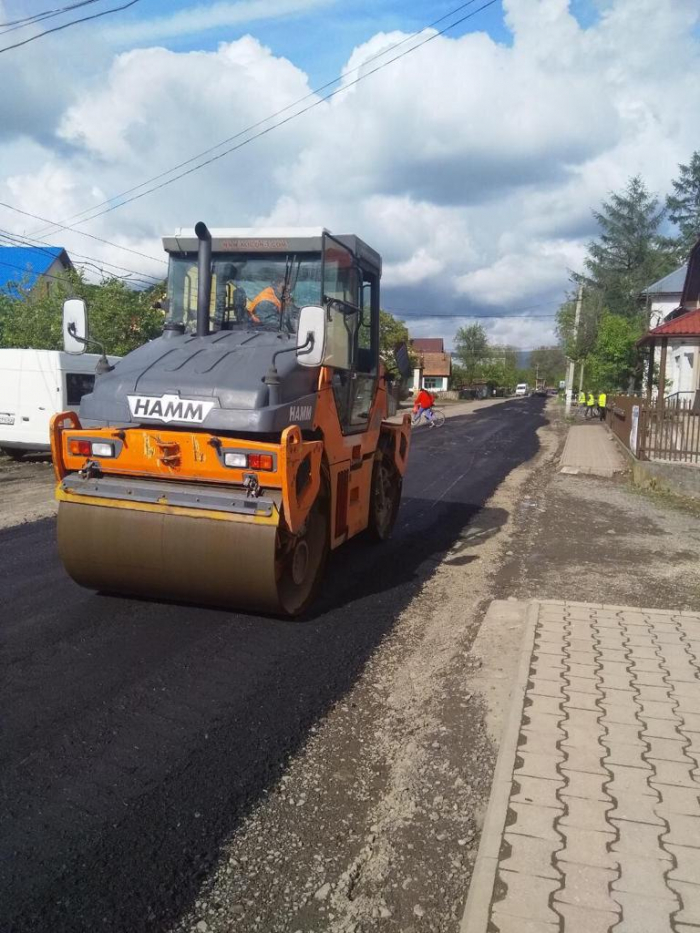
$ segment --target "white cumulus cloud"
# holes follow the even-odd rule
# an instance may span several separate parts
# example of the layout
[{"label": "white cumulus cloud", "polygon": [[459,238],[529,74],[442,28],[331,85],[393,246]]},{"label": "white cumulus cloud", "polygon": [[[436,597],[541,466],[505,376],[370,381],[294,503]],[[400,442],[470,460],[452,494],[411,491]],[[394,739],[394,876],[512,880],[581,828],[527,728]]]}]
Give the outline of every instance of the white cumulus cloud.
[{"label": "white cumulus cloud", "polygon": [[[569,286],[569,270],[580,268],[587,241],[596,233],[590,210],[637,172],[663,197],[682,162],[696,149],[700,83],[696,80],[698,0],[608,0],[594,25],[582,28],[566,0],[503,0],[513,44],[501,44],[479,30],[456,38],[443,36],[208,167],[85,225],[88,232],[157,256],[161,234],[204,218],[211,226],[312,224],[359,234],[384,255],[384,306],[427,315],[413,330],[451,339],[462,315],[484,314],[493,340],[534,345],[553,338],[552,322],[520,311],[533,305],[550,312]],[[66,218],[149,178],[285,108],[306,97],[303,107],[315,102],[302,64],[281,57],[249,35],[210,51],[176,52],[157,47],[91,56],[58,72],[50,109],[35,83],[32,60],[21,57],[12,62],[12,77],[22,108],[6,95],[0,107],[0,199],[42,216]],[[371,36],[349,56],[344,72],[345,85],[383,60],[367,61],[408,36],[395,31]],[[126,258],[68,231],[50,237],[68,247],[118,262]],[[206,6],[212,21],[231,12],[252,22],[259,12],[257,0]],[[140,43],[150,30],[189,29],[187,14],[175,14],[165,22],[141,24]],[[39,227],[0,208],[0,225],[18,231]],[[317,0],[272,0],[264,8],[292,11]],[[522,317],[496,321],[492,315],[512,313]]]}]

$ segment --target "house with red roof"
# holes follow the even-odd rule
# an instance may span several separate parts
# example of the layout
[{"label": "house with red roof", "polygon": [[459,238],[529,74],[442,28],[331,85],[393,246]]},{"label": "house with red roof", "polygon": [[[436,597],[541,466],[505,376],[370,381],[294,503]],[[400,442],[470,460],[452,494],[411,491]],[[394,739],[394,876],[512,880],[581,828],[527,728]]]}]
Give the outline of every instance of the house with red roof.
[{"label": "house with red roof", "polygon": [[[658,367],[658,383],[660,397],[700,400],[700,239],[691,251],[685,270],[682,286],[676,306],[666,312],[662,321],[650,329],[638,343],[639,348],[648,348]],[[654,293],[661,294],[666,298],[672,294],[672,289],[660,290],[655,286],[663,286],[665,279],[646,290],[650,295]],[[648,367],[648,392],[652,391],[653,367]],[[676,277],[680,269],[665,278]],[[674,288],[679,283],[674,279]]]},{"label": "house with red roof", "polygon": [[434,392],[447,391],[451,374],[451,355],[445,352],[443,338],[414,338],[411,342],[411,348],[418,363],[414,369],[413,384],[414,389],[423,388]]}]

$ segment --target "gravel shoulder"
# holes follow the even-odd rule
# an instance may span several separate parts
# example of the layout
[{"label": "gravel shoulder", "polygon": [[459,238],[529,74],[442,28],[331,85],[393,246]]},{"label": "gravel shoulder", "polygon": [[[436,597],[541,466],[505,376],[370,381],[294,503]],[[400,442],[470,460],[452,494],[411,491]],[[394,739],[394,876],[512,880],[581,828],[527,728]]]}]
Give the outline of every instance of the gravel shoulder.
[{"label": "gravel shoulder", "polygon": [[57,507],[54,498],[55,480],[51,461],[48,455],[27,454],[21,461],[16,462],[0,453],[0,529],[34,521],[54,515]]}]

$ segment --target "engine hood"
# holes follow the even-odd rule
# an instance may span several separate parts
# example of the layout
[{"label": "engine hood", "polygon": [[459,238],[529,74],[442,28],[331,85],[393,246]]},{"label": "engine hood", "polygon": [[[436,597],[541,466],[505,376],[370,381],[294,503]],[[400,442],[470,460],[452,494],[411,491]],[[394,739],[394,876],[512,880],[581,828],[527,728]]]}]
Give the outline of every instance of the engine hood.
[{"label": "engine hood", "polygon": [[[195,427],[213,431],[277,432],[291,423],[312,427],[319,371],[298,365],[294,351],[296,336],[275,332],[242,328],[203,336],[168,334],[137,349],[119,361],[113,371],[97,377],[94,391],[83,398],[80,407],[80,419],[86,426],[143,424]],[[276,364],[280,379],[279,404],[269,406],[269,391],[263,380],[271,364],[273,354],[280,350],[290,350],[277,358]]]}]

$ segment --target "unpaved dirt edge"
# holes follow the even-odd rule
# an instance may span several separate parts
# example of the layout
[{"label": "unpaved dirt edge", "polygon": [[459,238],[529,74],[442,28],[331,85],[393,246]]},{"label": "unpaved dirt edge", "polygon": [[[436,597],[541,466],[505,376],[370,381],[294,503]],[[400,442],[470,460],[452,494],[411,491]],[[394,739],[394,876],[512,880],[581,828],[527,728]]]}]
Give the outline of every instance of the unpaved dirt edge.
[{"label": "unpaved dirt edge", "polygon": [[[506,558],[517,510],[527,496],[527,485],[556,455],[559,437],[549,424],[537,431],[541,447],[535,458],[512,472],[472,522],[367,665],[357,685],[317,727],[266,800],[258,804],[224,850],[215,873],[204,886],[193,910],[174,927],[178,931],[262,930],[266,933],[324,930],[333,933],[453,931],[458,930],[490,791],[498,743],[519,653],[523,623],[517,621],[474,642],[492,593],[492,581]],[[499,529],[480,525],[480,516],[497,510],[508,514]]]}]

